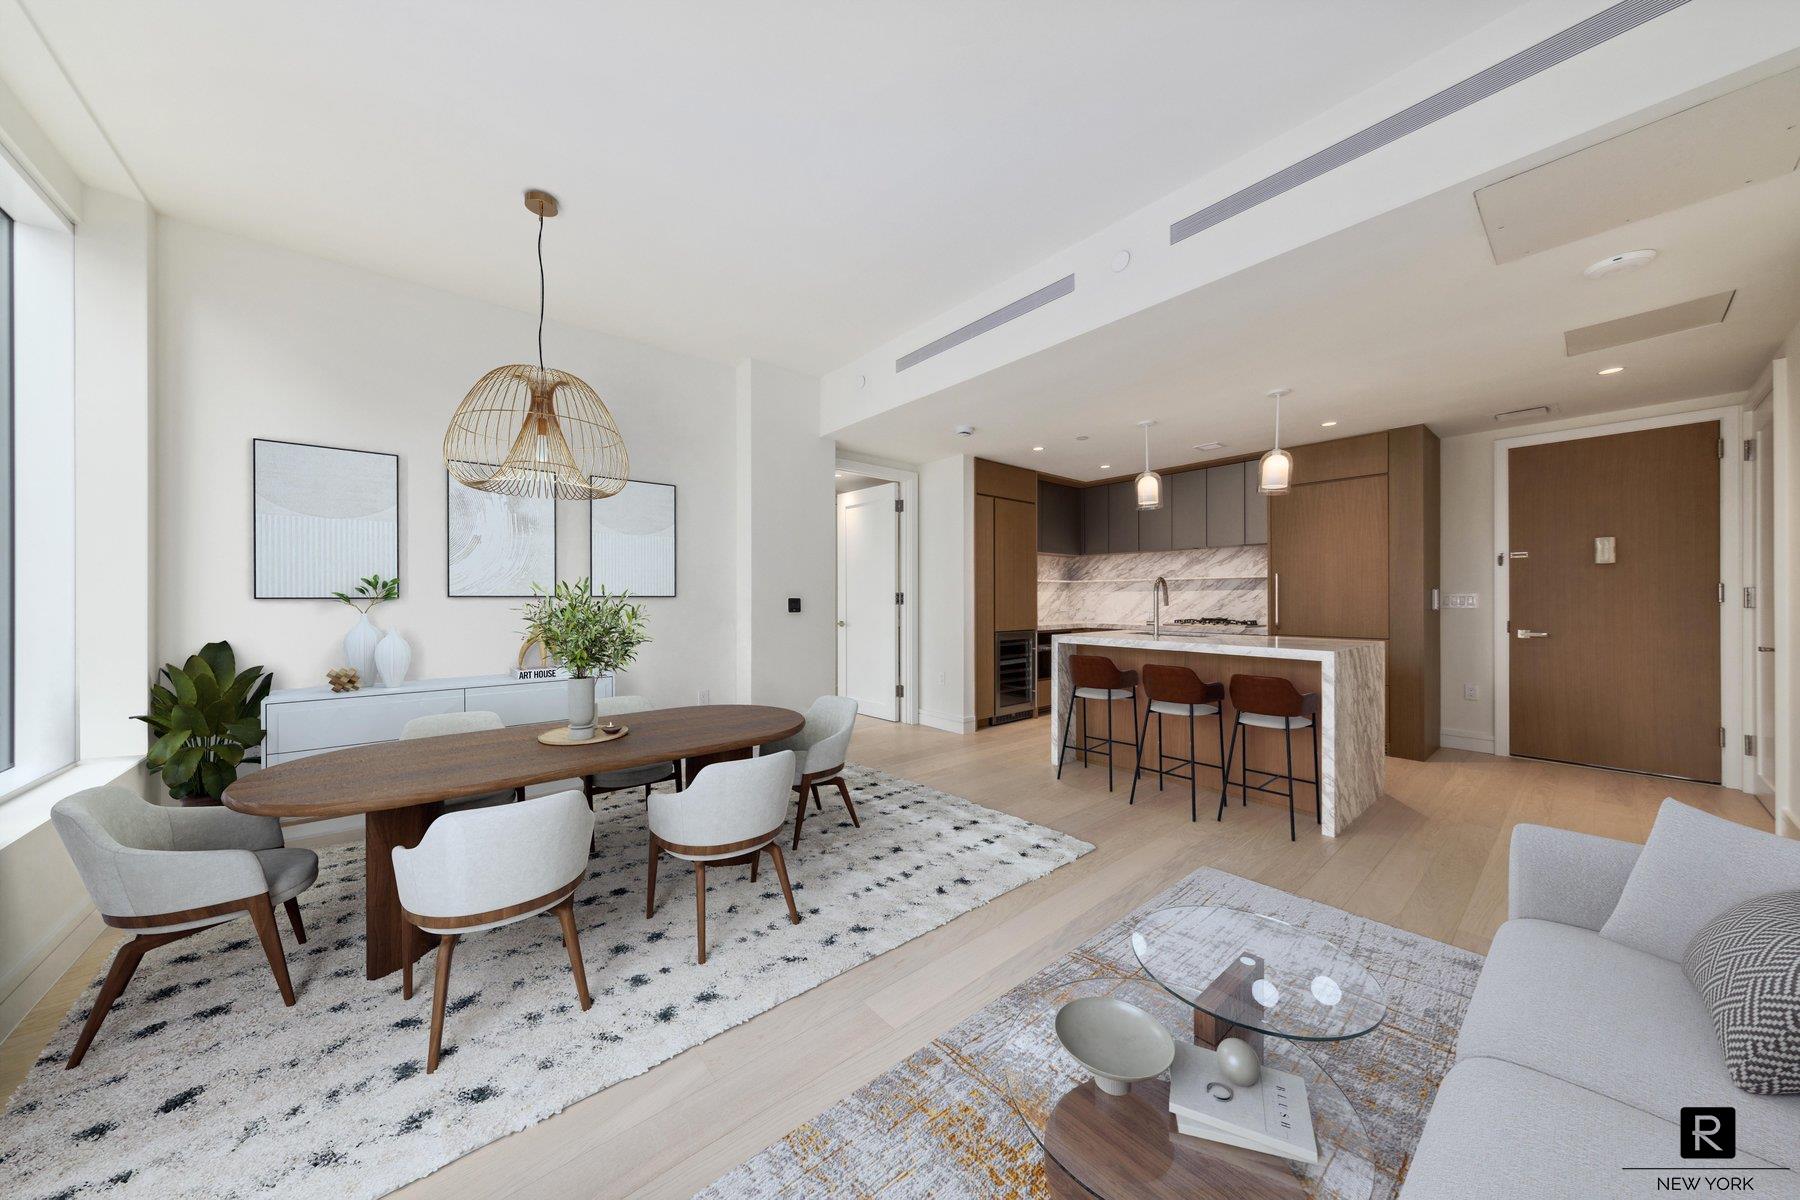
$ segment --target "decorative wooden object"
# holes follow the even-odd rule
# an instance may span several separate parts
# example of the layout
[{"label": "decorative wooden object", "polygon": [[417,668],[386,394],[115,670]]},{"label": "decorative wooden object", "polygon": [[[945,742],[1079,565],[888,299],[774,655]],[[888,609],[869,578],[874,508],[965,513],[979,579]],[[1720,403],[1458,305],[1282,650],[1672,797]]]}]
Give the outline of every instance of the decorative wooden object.
[{"label": "decorative wooden object", "polygon": [[594,736],[587,738],[577,738],[573,737],[569,726],[565,725],[539,734],[537,740],[544,745],[560,746],[588,745],[618,740],[626,736],[630,731],[629,727],[621,727],[612,732],[606,732],[597,726]]},{"label": "decorative wooden object", "polygon": [[326,674],[327,681],[333,692],[340,693],[360,690],[360,678],[358,670],[349,666],[328,670]]},{"label": "decorative wooden object", "polygon": [[1253,1005],[1252,986],[1265,975],[1264,960],[1246,949],[1202,992],[1195,1002],[1193,1017],[1194,1040],[1196,1044],[1215,1049],[1220,1041],[1235,1035],[1261,1053],[1265,1038],[1260,1032],[1237,1025],[1204,1009],[1223,1009],[1229,1001],[1241,1005]]}]

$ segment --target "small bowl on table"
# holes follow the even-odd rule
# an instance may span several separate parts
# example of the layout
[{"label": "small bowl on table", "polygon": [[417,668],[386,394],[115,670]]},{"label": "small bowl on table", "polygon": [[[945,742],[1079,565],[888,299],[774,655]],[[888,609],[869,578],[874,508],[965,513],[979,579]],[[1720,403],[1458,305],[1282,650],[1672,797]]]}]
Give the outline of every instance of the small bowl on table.
[{"label": "small bowl on table", "polygon": [[1172,1034],[1144,1009],[1110,996],[1086,996],[1062,1005],[1055,1018],[1055,1031],[1065,1050],[1093,1075],[1097,1086],[1108,1095],[1127,1095],[1130,1083],[1156,1077],[1170,1068],[1175,1053]]}]

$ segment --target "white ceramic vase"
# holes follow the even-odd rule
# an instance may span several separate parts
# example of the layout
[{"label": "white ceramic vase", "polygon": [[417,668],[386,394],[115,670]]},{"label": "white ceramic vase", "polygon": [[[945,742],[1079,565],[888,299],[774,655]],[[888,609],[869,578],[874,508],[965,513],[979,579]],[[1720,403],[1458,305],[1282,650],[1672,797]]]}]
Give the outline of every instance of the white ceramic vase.
[{"label": "white ceramic vase", "polygon": [[573,677],[568,680],[569,726],[571,736],[578,739],[585,739],[593,736],[597,725],[595,679],[591,677]]},{"label": "white ceramic vase", "polygon": [[343,646],[346,666],[356,670],[361,680],[366,684],[373,680],[373,657],[383,633],[372,621],[367,612],[363,612],[358,621],[344,638]]},{"label": "white ceramic vase", "polygon": [[375,668],[380,676],[383,686],[393,687],[404,681],[411,662],[411,652],[409,644],[394,630],[390,629],[376,647],[373,655]]}]

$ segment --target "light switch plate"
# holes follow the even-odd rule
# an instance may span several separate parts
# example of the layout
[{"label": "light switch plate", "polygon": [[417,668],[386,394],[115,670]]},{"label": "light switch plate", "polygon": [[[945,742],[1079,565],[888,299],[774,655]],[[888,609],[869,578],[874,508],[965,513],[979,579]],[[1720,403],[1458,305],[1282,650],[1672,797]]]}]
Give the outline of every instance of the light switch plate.
[{"label": "light switch plate", "polygon": [[1451,593],[1444,599],[1444,607],[1452,609],[1473,609],[1478,608],[1478,594],[1470,593]]},{"label": "light switch plate", "polygon": [[1594,560],[1596,564],[1616,564],[1616,538],[1611,536],[1604,536],[1594,538],[1595,550]]},{"label": "light switch plate", "polygon": [[1477,701],[1479,698],[1479,692],[1478,685],[1471,683],[1466,683],[1463,688],[1463,699],[1466,701]]}]

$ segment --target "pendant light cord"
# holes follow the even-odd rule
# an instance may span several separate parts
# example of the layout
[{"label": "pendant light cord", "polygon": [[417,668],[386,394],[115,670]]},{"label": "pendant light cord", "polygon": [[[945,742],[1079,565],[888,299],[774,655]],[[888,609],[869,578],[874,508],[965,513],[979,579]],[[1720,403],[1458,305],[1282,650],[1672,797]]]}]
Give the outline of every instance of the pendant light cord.
[{"label": "pendant light cord", "polygon": [[545,273],[543,253],[544,215],[539,212],[539,228],[537,240],[537,255],[540,277],[540,303],[537,339],[540,372],[544,372],[543,333],[546,299]]}]

